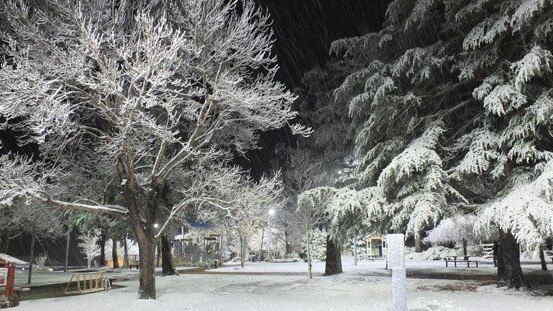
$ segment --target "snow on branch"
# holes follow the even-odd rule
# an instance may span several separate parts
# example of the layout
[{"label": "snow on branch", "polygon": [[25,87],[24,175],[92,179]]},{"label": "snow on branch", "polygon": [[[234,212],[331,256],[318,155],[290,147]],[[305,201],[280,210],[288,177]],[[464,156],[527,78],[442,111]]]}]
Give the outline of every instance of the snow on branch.
[{"label": "snow on branch", "polygon": [[398,182],[403,178],[408,177],[418,172],[421,172],[434,165],[441,166],[442,162],[439,156],[434,150],[439,138],[444,131],[440,123],[430,127],[418,138],[411,143],[404,151],[394,158],[386,168],[382,171],[378,180],[378,185],[386,190],[392,185]]},{"label": "snow on branch", "polygon": [[534,77],[541,77],[546,74],[551,73],[552,69],[553,55],[549,50],[545,49],[538,45],[536,45],[519,61],[512,64],[511,69],[514,73],[515,77],[514,82],[516,87],[520,90]]},{"label": "snow on branch", "polygon": [[545,238],[553,235],[553,161],[549,161],[535,179],[528,180],[528,174],[514,175],[515,183],[513,187],[508,191],[506,195],[489,204],[483,206],[481,210],[475,227],[478,232],[488,232],[491,228],[491,224],[495,224],[502,230],[512,232],[519,242],[524,243],[532,248],[536,247],[542,244]]}]

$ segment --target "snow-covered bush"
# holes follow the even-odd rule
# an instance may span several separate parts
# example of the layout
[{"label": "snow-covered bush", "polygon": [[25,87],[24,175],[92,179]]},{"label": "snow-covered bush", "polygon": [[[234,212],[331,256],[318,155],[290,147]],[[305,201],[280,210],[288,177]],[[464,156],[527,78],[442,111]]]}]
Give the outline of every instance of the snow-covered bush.
[{"label": "snow-covered bush", "polygon": [[405,247],[405,258],[415,260],[439,260],[447,257],[456,256],[460,255],[457,249],[448,248],[443,246],[433,246],[426,250],[421,252],[416,252],[414,247]]},{"label": "snow-covered bush", "polygon": [[426,243],[442,243],[466,241],[471,241],[475,239],[476,235],[474,231],[474,224],[476,220],[476,217],[472,215],[458,215],[454,217],[441,220],[439,224],[433,229],[427,232],[427,236],[422,241]]},{"label": "snow-covered bush", "polygon": [[463,252],[465,256],[468,255],[467,244],[470,241],[475,241],[478,237],[474,229],[476,218],[474,215],[456,215],[455,217],[444,219],[433,229],[427,232],[427,236],[423,240],[423,242],[435,244],[455,242],[461,242],[463,246]]},{"label": "snow-covered bush", "polygon": [[36,256],[35,261],[36,265],[40,267],[44,267],[48,258],[46,255]]}]

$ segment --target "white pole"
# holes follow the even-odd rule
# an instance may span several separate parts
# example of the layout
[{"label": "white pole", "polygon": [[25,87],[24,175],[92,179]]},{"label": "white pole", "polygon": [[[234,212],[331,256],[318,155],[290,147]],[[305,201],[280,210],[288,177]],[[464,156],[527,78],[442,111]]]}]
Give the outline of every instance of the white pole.
[{"label": "white pole", "polygon": [[386,239],[387,243],[388,264],[392,271],[392,284],[393,288],[392,293],[392,311],[407,311],[407,299],[406,276],[406,272],[404,258],[404,234],[389,234]]},{"label": "white pole", "polygon": [[276,212],[275,210],[271,208],[268,212],[269,216],[268,225],[267,239],[268,245],[268,254],[269,262],[271,262],[273,261],[272,252],[272,245],[273,241],[271,224],[272,218],[275,214]]},{"label": "white pole", "polygon": [[272,238],[270,234],[271,232],[271,228],[269,225],[267,237],[268,247],[268,261],[271,262],[272,262],[272,254],[271,256],[272,248]]}]

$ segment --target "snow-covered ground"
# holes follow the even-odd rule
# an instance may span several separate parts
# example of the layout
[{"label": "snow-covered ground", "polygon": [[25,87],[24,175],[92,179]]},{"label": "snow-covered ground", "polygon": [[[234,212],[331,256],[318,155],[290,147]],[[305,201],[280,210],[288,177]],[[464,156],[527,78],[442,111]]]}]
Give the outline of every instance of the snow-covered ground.
[{"label": "snow-covered ground", "polygon": [[[17,311],[36,310],[78,311],[119,310],[141,311],[152,310],[160,311],[179,310],[203,311],[214,310],[231,310],[252,311],[256,310],[305,311],[326,310],[324,311],[388,310],[391,287],[389,275],[382,271],[384,262],[362,262],[357,266],[352,265],[351,258],[345,257],[344,262],[345,274],[329,277],[323,277],[324,263],[315,263],[316,275],[312,281],[304,274],[307,265],[303,262],[291,263],[247,263],[245,270],[235,266],[227,266],[207,273],[195,274],[185,274],[173,277],[160,277],[156,279],[159,299],[155,301],[140,301],[135,298],[136,281],[124,282],[128,287],[101,293],[70,297],[24,301]],[[536,297],[524,292],[509,291],[498,289],[493,285],[479,287],[480,283],[473,281],[439,280],[432,279],[408,279],[410,310],[525,310],[540,311],[553,310],[553,297]],[[433,266],[438,269],[439,262],[427,262],[429,269]],[[424,263],[417,263],[420,267]]]}]

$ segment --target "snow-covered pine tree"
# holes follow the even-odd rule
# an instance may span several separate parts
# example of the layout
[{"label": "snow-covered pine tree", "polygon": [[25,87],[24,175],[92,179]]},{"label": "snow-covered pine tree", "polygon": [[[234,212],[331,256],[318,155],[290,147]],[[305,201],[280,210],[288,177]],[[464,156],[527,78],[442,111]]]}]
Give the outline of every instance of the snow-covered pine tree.
[{"label": "snow-covered pine tree", "polygon": [[374,187],[363,189],[359,191],[346,187],[341,188],[327,187],[318,187],[302,192],[298,197],[298,214],[305,223],[304,227],[309,230],[318,227],[324,228],[328,231],[327,244],[327,253],[325,274],[330,275],[342,272],[340,244],[345,238],[373,231],[378,231],[382,225],[379,220],[385,218],[381,215],[386,213],[386,199],[380,188]]},{"label": "snow-covered pine tree", "polygon": [[[363,158],[360,167],[362,187],[396,185],[384,182],[394,175],[386,174],[393,168],[404,176],[406,189],[401,191],[404,196],[387,194],[393,210],[403,210],[421,194],[418,182],[431,170],[438,187],[430,192],[442,194],[432,200],[432,208],[422,209],[423,219],[433,220],[447,214],[451,185],[474,206],[481,205],[482,228],[494,221],[500,221],[503,266],[498,269],[500,280],[510,286],[519,287],[523,284],[522,272],[513,252],[518,253],[517,243],[536,243],[536,233],[545,234],[529,212],[517,214],[518,222],[499,215],[510,214],[500,198],[509,193],[518,180],[530,173],[539,175],[550,160],[551,140],[551,57],[553,21],[553,2],[548,0],[396,0],[389,4],[384,30],[360,37],[339,40],[333,44],[332,52],[359,63],[359,69],[347,78],[342,86],[336,90],[336,100],[350,103],[350,112],[357,130],[356,153]],[[408,161],[400,161],[415,142],[426,136],[437,124],[442,133],[438,144],[429,145],[436,161],[424,161],[413,171]],[[543,214],[548,214],[550,207],[542,206]],[[439,208],[445,213],[434,213]]]},{"label": "snow-covered pine tree", "polygon": [[[14,154],[0,157],[0,203],[9,205],[15,197],[38,200],[53,207],[113,214],[124,218],[131,224],[140,249],[139,298],[155,298],[154,257],[156,242],[163,232],[191,206],[218,207],[220,202],[212,189],[222,189],[220,181],[234,176],[233,170],[227,168],[230,151],[243,153],[256,145],[261,132],[286,126],[297,114],[290,108],[294,97],[281,83],[273,81],[277,70],[276,59],[270,54],[273,41],[269,16],[254,6],[253,2],[243,2],[237,14],[238,1],[206,0],[158,1],[122,1],[120,6],[111,1],[83,1],[51,0],[43,6],[31,1],[13,1],[0,2],[0,19],[9,26],[0,35],[7,61],[0,69],[0,115],[6,120],[1,126],[20,134],[19,144],[38,144],[39,156],[31,161]],[[80,181],[94,180],[99,175],[98,187],[71,188],[58,176],[64,172],[78,172]],[[104,188],[115,190],[114,202],[106,200]],[[292,131],[304,135],[310,131],[292,125]],[[169,190],[172,200],[164,200]]]},{"label": "snow-covered pine tree", "polygon": [[352,69],[352,62],[330,60],[325,66],[314,68],[303,75],[302,81],[303,87],[295,90],[299,96],[295,103],[298,111],[298,119],[301,123],[309,126],[313,131],[309,138],[298,137],[293,147],[282,147],[277,150],[278,158],[276,165],[282,169],[283,182],[285,187],[285,195],[289,199],[282,213],[277,214],[276,220],[285,233],[290,235],[290,239],[300,242],[305,234],[302,223],[297,223],[297,197],[304,191],[321,186],[333,186],[340,187],[355,183],[353,156],[351,156],[352,142],[352,134],[349,130],[350,122],[346,105],[338,104],[333,101],[332,90],[338,86]]}]

